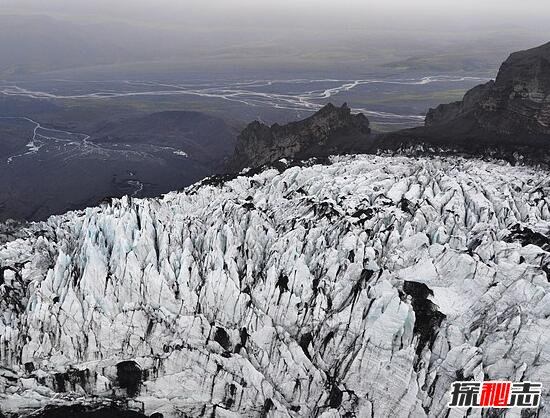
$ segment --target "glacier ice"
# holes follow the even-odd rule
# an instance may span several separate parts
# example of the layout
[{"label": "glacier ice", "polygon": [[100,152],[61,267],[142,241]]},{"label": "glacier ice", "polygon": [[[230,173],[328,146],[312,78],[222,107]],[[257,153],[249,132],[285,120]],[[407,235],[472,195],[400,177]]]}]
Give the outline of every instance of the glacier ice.
[{"label": "glacier ice", "polygon": [[[491,162],[443,157],[422,158],[366,156],[332,157],[330,164],[306,164],[274,168],[218,182],[214,179],[156,199],[121,198],[100,206],[59,216],[25,227],[0,248],[0,409],[4,415],[29,413],[45,406],[123,399],[127,407],[171,417],[195,416],[448,417],[481,417],[481,410],[447,410],[449,385],[457,379],[526,380],[543,382],[544,392],[539,416],[550,416],[550,179],[546,171]],[[501,416],[520,417],[520,411],[504,410]]]}]

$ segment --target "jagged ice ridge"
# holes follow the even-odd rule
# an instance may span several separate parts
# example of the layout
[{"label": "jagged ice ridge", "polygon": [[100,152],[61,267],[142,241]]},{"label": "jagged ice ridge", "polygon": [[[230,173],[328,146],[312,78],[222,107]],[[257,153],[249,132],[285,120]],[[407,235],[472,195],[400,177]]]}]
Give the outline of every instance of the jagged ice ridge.
[{"label": "jagged ice ridge", "polygon": [[[456,158],[421,158],[370,156],[331,157],[331,164],[307,164],[243,175],[219,184],[212,180],[157,199],[116,199],[99,207],[54,217],[18,232],[22,238],[0,245],[0,409],[4,414],[27,413],[49,404],[65,405],[121,397],[148,415],[159,412],[166,417],[195,416],[297,416],[424,417],[464,417],[468,411],[454,410],[447,416],[448,389],[455,379],[497,379],[543,381],[544,393],[540,416],[549,416],[550,360],[550,178],[544,170]],[[502,416],[519,417],[519,411],[509,410]],[[481,410],[471,410],[469,417],[481,417]]]}]

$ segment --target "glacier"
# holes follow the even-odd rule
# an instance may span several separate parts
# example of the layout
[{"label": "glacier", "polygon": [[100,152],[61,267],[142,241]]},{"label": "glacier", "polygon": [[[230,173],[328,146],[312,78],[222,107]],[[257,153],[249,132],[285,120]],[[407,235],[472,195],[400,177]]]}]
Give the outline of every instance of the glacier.
[{"label": "glacier", "polygon": [[[283,160],[262,170],[244,172],[233,178],[210,178],[187,189],[151,199],[123,198],[25,226],[0,246],[0,417],[22,416],[56,406],[118,404],[151,417],[413,417],[550,417],[550,178],[547,171],[531,167],[514,167],[503,162],[449,157],[422,157],[357,155],[330,157],[330,161],[297,163]],[[539,411],[514,409],[494,411],[447,409],[453,380],[542,381],[543,395]]]}]

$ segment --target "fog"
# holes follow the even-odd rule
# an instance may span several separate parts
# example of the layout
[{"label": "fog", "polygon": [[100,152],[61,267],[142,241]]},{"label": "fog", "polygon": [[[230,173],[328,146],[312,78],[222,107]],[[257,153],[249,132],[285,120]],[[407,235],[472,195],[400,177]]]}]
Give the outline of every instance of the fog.
[{"label": "fog", "polygon": [[381,1],[365,0],[341,0],[337,1],[321,0],[218,0],[199,1],[174,0],[0,0],[3,13],[49,14],[106,19],[117,19],[157,25],[186,25],[218,28],[223,27],[259,27],[264,26],[286,28],[298,24],[308,27],[323,27],[327,29],[364,28],[371,25],[381,28],[409,27],[414,28],[429,22],[434,27],[442,27],[458,29],[470,26],[490,26],[507,24],[537,30],[546,30],[542,24],[550,18],[550,6],[547,0],[414,0],[385,0]]},{"label": "fog", "polygon": [[386,0],[382,1],[362,0],[204,0],[200,1],[178,0],[0,0],[0,52],[4,58],[0,66],[0,76],[18,75],[58,69],[141,62],[184,62],[184,67],[227,68],[237,71],[261,67],[281,70],[340,69],[363,71],[367,66],[419,57],[453,53],[461,56],[458,67],[493,67],[512,51],[532,46],[549,40],[550,7],[547,0],[452,0]]}]

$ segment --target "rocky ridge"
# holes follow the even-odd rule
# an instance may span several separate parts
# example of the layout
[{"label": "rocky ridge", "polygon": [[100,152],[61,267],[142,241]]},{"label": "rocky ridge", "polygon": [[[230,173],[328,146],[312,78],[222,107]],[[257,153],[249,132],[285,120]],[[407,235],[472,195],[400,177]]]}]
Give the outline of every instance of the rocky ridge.
[{"label": "rocky ridge", "polygon": [[313,115],[304,120],[283,125],[276,124],[269,126],[257,121],[253,122],[246,127],[238,137],[233,158],[230,164],[230,170],[237,171],[246,167],[257,167],[283,158],[306,159],[313,157],[322,157],[365,149],[369,139],[370,129],[368,119],[362,114],[352,114],[350,108],[344,103],[340,108],[329,103]]},{"label": "rocky ridge", "polygon": [[439,106],[435,109],[430,109],[426,118],[426,127],[442,125],[465,118],[473,118],[479,126],[487,131],[505,135],[519,135],[523,134],[538,135],[550,135],[550,43],[529,50],[513,53],[502,65],[495,80],[476,87],[467,93],[462,101]]},{"label": "rocky ridge", "polygon": [[426,117],[425,126],[401,131],[378,137],[371,150],[400,150],[422,147],[430,152],[451,152],[470,156],[497,157],[505,159],[512,163],[528,163],[550,167],[550,42],[539,47],[514,53],[503,63],[495,80],[476,87],[467,92],[462,101],[441,105],[434,109],[430,109]]}]

